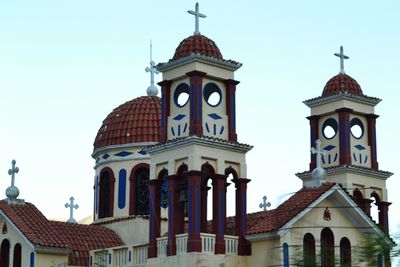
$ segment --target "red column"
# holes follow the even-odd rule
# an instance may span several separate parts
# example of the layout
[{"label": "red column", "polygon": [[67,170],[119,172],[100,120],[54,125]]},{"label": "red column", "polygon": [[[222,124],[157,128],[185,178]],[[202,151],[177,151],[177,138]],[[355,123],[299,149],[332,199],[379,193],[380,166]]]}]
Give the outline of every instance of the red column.
[{"label": "red column", "polygon": [[393,203],[382,201],[378,203],[379,217],[379,225],[383,232],[387,234],[389,234],[389,230],[388,213],[389,205],[391,205]]},{"label": "red column", "polygon": [[[319,137],[319,116],[315,115],[307,117],[307,118],[310,122],[310,148],[313,147],[315,147],[315,142]],[[311,157],[310,164],[310,171],[314,170],[316,167],[316,154],[314,154],[310,153]]]},{"label": "red column", "polygon": [[202,95],[203,97],[202,88],[202,83],[203,77],[207,74],[199,71],[193,71],[185,74],[190,78],[190,122],[189,135],[195,135],[199,136],[203,135],[202,114]]},{"label": "red column", "polygon": [[363,199],[363,206],[362,206],[365,213],[370,217],[371,217],[371,205],[373,201],[374,200],[368,199]]},{"label": "red column", "polygon": [[160,191],[161,185],[159,180],[155,179],[149,181],[149,220],[149,237],[148,258],[157,258],[157,238],[160,237],[160,225],[161,223],[160,218],[161,214],[160,207]]},{"label": "red column", "polygon": [[160,138],[160,142],[164,144],[167,140],[168,117],[170,114],[170,94],[172,81],[165,80],[163,81],[158,83],[159,86],[161,86],[161,94],[162,108],[161,121]]},{"label": "red column", "polygon": [[225,242],[224,238],[226,227],[226,182],[227,176],[225,175],[217,174],[214,176],[213,183],[213,232],[216,237],[215,250],[215,254],[225,254]]},{"label": "red column", "polygon": [[188,196],[189,200],[188,205],[189,216],[188,223],[188,237],[187,252],[201,252],[201,237],[200,239],[201,220],[200,216],[201,210],[201,182],[202,172],[198,171],[189,171],[186,173],[188,185]]},{"label": "red column", "polygon": [[340,165],[351,165],[351,158],[350,139],[350,121],[349,123],[350,113],[354,110],[346,108],[342,108],[335,111],[338,113],[339,121],[339,148],[340,146],[339,153],[339,161]]},{"label": "red column", "polygon": [[175,175],[170,175],[172,176],[167,176],[168,184],[168,201],[169,205],[168,210],[168,233],[167,254],[168,256],[172,255],[176,255],[176,235],[180,232],[179,230],[180,220],[182,216],[181,209],[179,201],[178,182],[179,178]]},{"label": "red column", "polygon": [[224,81],[225,82],[226,90],[226,113],[228,116],[228,129],[229,127],[228,139],[231,141],[237,141],[236,125],[235,98],[236,85],[240,83],[239,81],[231,80],[233,79],[229,79]]},{"label": "red column", "polygon": [[375,170],[378,170],[377,153],[376,133],[376,120],[379,116],[374,114],[370,114],[368,115],[367,116],[367,120],[368,140],[368,145],[370,146],[371,156],[371,168]]},{"label": "red column", "polygon": [[251,255],[251,245],[249,241],[245,239],[245,236],[247,228],[247,223],[246,219],[247,213],[247,183],[250,182],[250,179],[243,178],[239,178],[234,180],[236,188],[236,211],[235,222],[236,234],[239,238],[238,243],[238,255]]}]

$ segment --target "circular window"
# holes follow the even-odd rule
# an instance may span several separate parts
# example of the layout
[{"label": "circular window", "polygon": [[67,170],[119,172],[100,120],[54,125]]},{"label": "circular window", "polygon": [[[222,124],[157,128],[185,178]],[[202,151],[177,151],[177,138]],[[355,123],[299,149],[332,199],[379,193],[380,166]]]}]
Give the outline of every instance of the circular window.
[{"label": "circular window", "polygon": [[214,83],[208,83],[204,88],[203,92],[204,98],[208,105],[215,107],[219,105],[222,99],[222,94],[220,88]]},{"label": "circular window", "polygon": [[175,90],[174,95],[174,99],[175,105],[179,107],[183,107],[186,105],[189,100],[190,96],[190,89],[188,85],[184,83],[180,83]]},{"label": "circular window", "polygon": [[352,134],[354,138],[359,139],[363,136],[364,132],[364,126],[362,122],[359,118],[353,118],[350,122],[350,128],[351,134]]},{"label": "circular window", "polygon": [[331,118],[329,118],[323,123],[322,130],[323,136],[327,139],[332,139],[336,134],[338,129],[338,125],[335,119]]}]

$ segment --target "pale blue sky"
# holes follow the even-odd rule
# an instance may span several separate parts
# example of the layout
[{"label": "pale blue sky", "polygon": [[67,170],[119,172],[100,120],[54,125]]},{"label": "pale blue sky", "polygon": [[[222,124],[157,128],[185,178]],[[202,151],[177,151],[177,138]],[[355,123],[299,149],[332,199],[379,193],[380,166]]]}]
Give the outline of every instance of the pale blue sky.
[{"label": "pale blue sky", "polygon": [[[10,182],[7,172],[14,157],[20,169],[16,182],[21,192],[21,197],[33,203],[49,217],[68,218],[68,210],[63,206],[72,194],[80,206],[76,216],[79,220],[92,212],[94,162],[91,158],[93,140],[102,121],[113,108],[133,98],[144,95],[149,82],[149,75],[143,71],[148,64],[149,39],[153,40],[155,62],[164,62],[171,58],[179,42],[194,32],[194,19],[185,12],[194,8],[195,1],[93,1],[89,0],[50,1],[0,1],[0,195]],[[237,90],[238,135],[240,141],[256,146],[248,155],[249,198],[248,211],[256,211],[264,193],[275,207],[284,194],[298,190],[302,184],[293,174],[307,170],[309,162],[309,125],[305,117],[309,115],[309,110],[301,101],[320,95],[326,82],[339,71],[339,61],[334,55],[342,44],[350,60],[345,62],[345,71],[359,82],[365,94],[383,99],[375,111],[381,116],[377,123],[378,145],[378,159],[381,169],[396,173],[388,182],[390,207],[390,222],[393,228],[400,226],[400,163],[399,119],[400,79],[400,32],[400,2],[396,1],[241,1],[219,1],[205,0],[200,2],[200,10],[209,17],[200,21],[200,31],[215,41],[226,59],[232,59],[243,63],[235,78],[241,81]]]}]

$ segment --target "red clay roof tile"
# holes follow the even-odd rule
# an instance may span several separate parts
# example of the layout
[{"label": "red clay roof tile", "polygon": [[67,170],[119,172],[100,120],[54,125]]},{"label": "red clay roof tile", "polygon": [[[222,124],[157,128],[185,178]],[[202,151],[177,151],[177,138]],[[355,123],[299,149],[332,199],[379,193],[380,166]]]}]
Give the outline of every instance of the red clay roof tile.
[{"label": "red clay roof tile", "polygon": [[203,35],[193,35],[186,38],[180,43],[176,49],[175,53],[172,60],[176,60],[184,57],[189,56],[192,54],[199,54],[219,59],[224,59],[219,49],[214,41]]},{"label": "red clay roof tile", "polygon": [[331,78],[326,84],[323,91],[322,96],[324,97],[339,94],[345,92],[347,92],[356,95],[363,95],[363,93],[360,86],[357,82],[356,80],[349,76],[349,75],[341,73]]}]

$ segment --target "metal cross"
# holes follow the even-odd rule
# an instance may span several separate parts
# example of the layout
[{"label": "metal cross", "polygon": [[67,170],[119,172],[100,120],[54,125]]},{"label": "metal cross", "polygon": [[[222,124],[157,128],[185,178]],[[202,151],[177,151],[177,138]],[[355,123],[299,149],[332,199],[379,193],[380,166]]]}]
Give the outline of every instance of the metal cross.
[{"label": "metal cross", "polygon": [[145,70],[146,72],[150,72],[150,85],[147,90],[148,95],[151,96],[156,96],[158,93],[158,91],[154,84],[154,74],[159,74],[159,72],[155,67],[155,63],[152,59],[152,41],[150,41],[150,67],[146,67]]},{"label": "metal cross", "polygon": [[322,156],[326,154],[322,148],[321,150],[321,142],[318,138],[315,142],[316,146],[315,148],[313,147],[311,148],[311,152],[312,154],[316,154],[316,168],[318,169],[322,168],[321,165],[322,165],[321,162]]},{"label": "metal cross", "polygon": [[16,161],[14,160],[12,160],[12,167],[13,168],[9,169],[8,174],[11,175],[12,178],[11,182],[11,186],[14,186],[15,182],[15,174],[19,172],[19,168],[17,167],[16,166]]},{"label": "metal cross", "polygon": [[263,202],[259,204],[259,207],[265,211],[268,209],[266,208],[271,206],[271,203],[269,202],[267,202],[267,197],[265,196],[263,196]]},{"label": "metal cross", "polygon": [[74,206],[74,199],[75,201],[74,197],[71,196],[70,199],[70,203],[71,204],[67,203],[65,205],[66,208],[70,208],[70,217],[67,222],[72,223],[76,223],[76,221],[73,217],[73,211],[74,209],[78,209],[79,207],[79,205],[75,204]]},{"label": "metal cross", "polygon": [[345,55],[344,56],[343,50],[343,46],[340,46],[340,53],[335,53],[334,55],[340,58],[340,73],[343,74],[345,73],[344,68],[344,59],[349,59],[349,57]]},{"label": "metal cross", "polygon": [[198,2],[196,2],[195,7],[195,11],[190,10],[186,11],[190,14],[195,16],[195,30],[194,35],[200,35],[199,26],[199,18],[206,18],[206,15],[203,14],[199,12],[199,6]]}]

